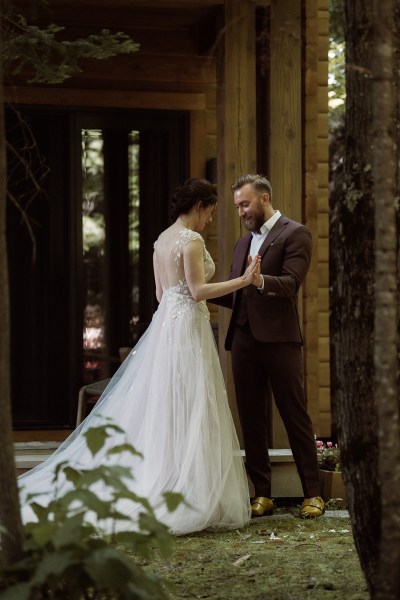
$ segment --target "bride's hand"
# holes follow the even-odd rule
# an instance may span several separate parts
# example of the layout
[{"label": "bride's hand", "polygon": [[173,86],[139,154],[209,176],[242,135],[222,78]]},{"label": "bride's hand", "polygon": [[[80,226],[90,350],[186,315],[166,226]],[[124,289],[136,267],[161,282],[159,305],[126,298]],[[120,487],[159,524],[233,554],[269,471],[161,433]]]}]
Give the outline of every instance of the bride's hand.
[{"label": "bride's hand", "polygon": [[259,288],[261,287],[263,283],[263,279],[260,270],[260,260],[259,262],[255,273],[253,276],[252,284],[257,288]]},{"label": "bride's hand", "polygon": [[260,261],[261,259],[259,255],[256,255],[253,259],[249,254],[248,261],[248,266],[245,271],[242,277],[246,286],[252,284],[255,277],[257,281],[257,274],[260,274]]}]

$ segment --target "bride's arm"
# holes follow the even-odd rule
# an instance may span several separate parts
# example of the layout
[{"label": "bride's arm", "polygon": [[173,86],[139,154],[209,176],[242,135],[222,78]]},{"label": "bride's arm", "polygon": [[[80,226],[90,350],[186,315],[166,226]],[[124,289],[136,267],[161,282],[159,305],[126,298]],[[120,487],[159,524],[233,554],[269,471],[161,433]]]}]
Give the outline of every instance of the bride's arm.
[{"label": "bride's arm", "polygon": [[153,268],[155,281],[157,302],[161,302],[162,297],[163,293],[162,287],[158,270],[156,255],[154,251],[153,256]]},{"label": "bride's arm", "polygon": [[218,297],[231,293],[252,283],[253,277],[258,268],[260,258],[257,256],[253,259],[242,276],[231,280],[222,282],[206,283],[204,271],[203,250],[204,246],[202,240],[195,240],[188,243],[183,250],[184,265],[185,277],[189,287],[193,299],[197,301]]}]

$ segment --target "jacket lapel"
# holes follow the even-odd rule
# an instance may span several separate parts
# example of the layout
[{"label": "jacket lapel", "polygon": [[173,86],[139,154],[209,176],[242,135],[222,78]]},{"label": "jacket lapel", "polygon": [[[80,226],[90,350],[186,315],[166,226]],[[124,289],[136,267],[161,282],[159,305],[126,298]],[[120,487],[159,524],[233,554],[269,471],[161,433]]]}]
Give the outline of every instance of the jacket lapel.
[{"label": "jacket lapel", "polygon": [[290,219],[282,215],[275,224],[269,232],[266,238],[261,246],[259,250],[259,255],[262,257],[265,253],[269,247],[276,239],[286,227]]}]

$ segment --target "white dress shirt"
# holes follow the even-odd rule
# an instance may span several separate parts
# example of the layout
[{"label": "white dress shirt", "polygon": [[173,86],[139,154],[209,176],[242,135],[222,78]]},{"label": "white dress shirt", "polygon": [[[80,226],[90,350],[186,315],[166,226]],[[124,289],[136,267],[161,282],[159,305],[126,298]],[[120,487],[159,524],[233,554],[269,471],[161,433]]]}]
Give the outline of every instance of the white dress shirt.
[{"label": "white dress shirt", "polygon": [[[273,216],[268,219],[262,226],[259,233],[252,232],[252,239],[250,247],[250,254],[253,258],[258,253],[260,248],[267,236],[269,232],[281,216],[280,210],[276,210],[273,215]],[[257,289],[262,292],[264,288],[264,277],[263,282],[261,286]]]}]

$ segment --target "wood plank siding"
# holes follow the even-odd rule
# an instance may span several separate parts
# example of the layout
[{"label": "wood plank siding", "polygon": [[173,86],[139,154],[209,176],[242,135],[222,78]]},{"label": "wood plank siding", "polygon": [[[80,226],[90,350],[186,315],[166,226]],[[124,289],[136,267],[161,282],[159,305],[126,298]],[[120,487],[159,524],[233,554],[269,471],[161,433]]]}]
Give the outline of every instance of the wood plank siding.
[{"label": "wood plank siding", "polygon": [[[153,109],[189,111],[189,170],[192,177],[215,176],[219,191],[218,213],[207,235],[209,248],[216,261],[218,278],[223,280],[228,275],[234,242],[243,234],[232,200],[231,185],[236,176],[245,172],[263,172],[270,178],[274,192],[274,205],[291,218],[303,222],[311,229],[314,245],[312,264],[304,286],[301,300],[308,407],[317,435],[326,437],[330,435],[329,355],[328,196],[328,0],[84,0],[49,0],[51,19],[46,11],[37,17],[38,25],[52,22],[65,26],[70,39],[94,33],[105,27],[130,34],[140,45],[140,51],[131,55],[121,55],[102,62],[88,60],[83,63],[83,70],[61,85],[27,85],[22,78],[15,78],[6,85],[7,101],[24,105],[122,109]],[[229,311],[210,305],[212,323],[218,323],[221,362],[236,423],[237,418],[229,356],[222,347],[230,315]],[[274,415],[274,447],[288,445],[279,419]]]}]

